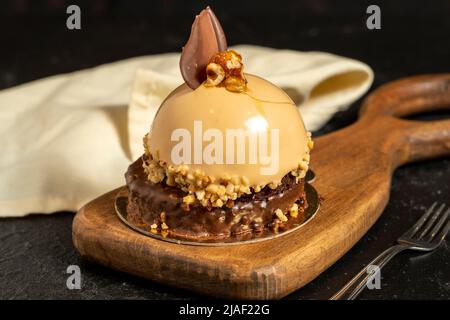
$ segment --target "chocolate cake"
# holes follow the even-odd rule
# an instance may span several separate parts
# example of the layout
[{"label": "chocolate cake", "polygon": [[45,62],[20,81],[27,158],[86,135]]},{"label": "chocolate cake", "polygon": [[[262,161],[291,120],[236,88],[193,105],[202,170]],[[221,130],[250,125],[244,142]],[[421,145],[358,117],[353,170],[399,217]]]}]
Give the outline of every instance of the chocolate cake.
[{"label": "chocolate cake", "polygon": [[305,210],[307,203],[304,187],[304,178],[309,167],[310,151],[313,146],[311,135],[306,129],[297,107],[290,97],[281,89],[267,80],[244,72],[243,56],[233,50],[227,50],[226,40],[219,22],[208,7],[197,16],[191,30],[191,35],[181,55],[180,62],[181,73],[185,83],[171,92],[161,105],[153,120],[150,131],[143,137],[144,155],[130,166],[125,175],[128,189],[127,220],[135,226],[163,236],[194,241],[224,241],[244,239],[269,232],[273,234],[287,230],[305,221]]},{"label": "chocolate cake", "polygon": [[[129,221],[142,229],[156,232],[160,231],[172,237],[197,241],[212,240],[243,236],[250,233],[261,233],[266,230],[275,232],[287,230],[301,223],[305,220],[304,210],[307,206],[304,188],[304,178],[296,184],[295,177],[289,174],[282,179],[282,184],[276,189],[265,187],[260,192],[242,196],[231,204],[220,208],[207,208],[199,204],[193,205],[187,205],[182,199],[188,194],[178,188],[169,186],[163,183],[154,184],[149,181],[144,171],[142,159],[138,159],[129,168],[125,175],[129,193],[127,212]],[[283,214],[273,214],[277,210],[284,212],[289,212],[289,218]]]}]

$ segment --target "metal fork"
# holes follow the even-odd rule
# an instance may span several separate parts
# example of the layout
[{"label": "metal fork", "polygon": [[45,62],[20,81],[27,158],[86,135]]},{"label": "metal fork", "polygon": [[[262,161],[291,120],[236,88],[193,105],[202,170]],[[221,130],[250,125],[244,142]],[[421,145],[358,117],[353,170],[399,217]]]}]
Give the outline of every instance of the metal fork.
[{"label": "metal fork", "polygon": [[[387,264],[395,255],[405,250],[413,250],[427,252],[432,251],[439,247],[444,240],[450,228],[450,220],[448,219],[450,212],[450,206],[444,213],[445,204],[440,205],[436,211],[437,202],[435,202],[416,223],[397,240],[398,244],[394,245],[386,250],[374,259],[340,290],[329,299],[332,300],[343,300],[341,299],[353,300],[363,291],[367,284],[383,266]],[[370,266],[375,266],[379,268],[373,268],[369,271]]]}]

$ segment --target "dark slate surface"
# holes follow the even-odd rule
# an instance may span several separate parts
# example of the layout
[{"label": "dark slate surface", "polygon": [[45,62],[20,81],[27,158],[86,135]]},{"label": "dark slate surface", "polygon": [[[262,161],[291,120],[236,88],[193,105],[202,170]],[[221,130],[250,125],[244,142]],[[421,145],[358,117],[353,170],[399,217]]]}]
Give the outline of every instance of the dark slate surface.
[{"label": "dark slate surface", "polygon": [[[283,48],[327,51],[362,60],[371,65],[376,75],[374,88],[385,82],[413,74],[448,72],[450,68],[450,19],[450,5],[448,1],[437,1],[421,6],[419,1],[378,2],[382,9],[382,30],[368,31],[365,27],[365,1],[277,1],[278,6],[261,2],[257,7],[232,1],[210,2],[223,23],[231,44],[248,43]],[[205,4],[198,1],[192,3],[167,1],[105,1],[80,1],[83,16],[82,31],[68,31],[65,27],[67,1],[3,1],[0,13],[0,33],[3,44],[0,54],[0,88],[6,88],[49,75],[76,70],[133,56],[179,50],[186,38],[193,17]],[[158,284],[96,265],[81,259],[74,249],[71,240],[71,225],[74,213],[62,212],[50,216],[42,215],[0,220],[0,298],[85,299],[196,299],[199,295]],[[383,215],[364,237],[339,261],[307,286],[291,295],[287,299],[325,299],[332,295],[366,263],[394,242],[396,238],[412,224],[433,201],[450,203],[450,158],[407,165],[398,169],[393,176],[391,199]],[[365,290],[360,299],[450,299],[450,245],[445,244],[433,254],[421,255],[408,252],[396,257],[382,272],[382,290]],[[359,105],[359,101],[347,111],[337,114],[317,135],[333,131],[355,121]],[[66,267],[72,264],[80,265],[82,273],[82,289],[70,291],[66,287]],[[448,113],[415,117],[424,120],[448,117]]]}]

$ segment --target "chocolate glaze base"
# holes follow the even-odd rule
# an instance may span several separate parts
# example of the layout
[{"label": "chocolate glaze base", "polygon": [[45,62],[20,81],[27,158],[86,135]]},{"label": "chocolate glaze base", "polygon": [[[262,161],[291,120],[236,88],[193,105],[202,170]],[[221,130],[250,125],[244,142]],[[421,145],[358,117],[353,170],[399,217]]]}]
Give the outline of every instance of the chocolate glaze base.
[{"label": "chocolate glaze base", "polygon": [[[275,233],[288,230],[306,221],[304,211],[307,206],[303,178],[297,184],[294,177],[288,173],[282,180],[282,184],[276,189],[263,188],[260,192],[242,196],[235,201],[232,207],[213,208],[209,210],[201,205],[192,205],[188,206],[181,200],[188,194],[175,187],[168,186],[163,183],[153,184],[148,181],[142,165],[142,159],[138,159],[128,169],[125,175],[127,186],[129,191],[127,213],[129,222],[141,228],[150,230],[152,224],[158,224],[157,232],[176,238],[194,241],[202,241],[226,239],[231,237],[246,238],[250,235],[266,233],[268,231]],[[298,205],[299,209],[298,217],[294,218],[286,214],[289,218],[287,222],[281,222],[274,213],[277,208],[286,213],[292,206],[295,201]],[[169,226],[169,230],[161,230],[159,227],[163,221]]]}]

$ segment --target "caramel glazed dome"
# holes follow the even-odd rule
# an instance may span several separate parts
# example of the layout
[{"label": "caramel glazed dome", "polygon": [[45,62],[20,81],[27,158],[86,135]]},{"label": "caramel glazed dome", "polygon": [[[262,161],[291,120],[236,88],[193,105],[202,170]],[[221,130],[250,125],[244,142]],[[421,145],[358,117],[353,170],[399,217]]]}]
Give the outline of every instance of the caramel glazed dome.
[{"label": "caramel glazed dome", "polygon": [[[269,228],[275,231],[289,227],[288,221],[293,219],[292,224],[302,222],[302,213],[306,205],[303,185],[310,158],[309,153],[313,144],[300,116],[298,109],[286,93],[266,80],[252,75],[246,75],[248,94],[231,92],[224,87],[207,87],[203,85],[194,90],[183,84],[172,92],[157,112],[150,131],[144,138],[145,155],[131,166],[127,174],[127,182],[130,190],[129,217],[133,217],[133,222],[157,232],[171,233],[175,236],[191,239],[208,239],[228,237],[234,234],[257,231]],[[191,150],[192,164],[174,164],[170,153],[179,142],[171,139],[172,132],[180,128],[186,129],[194,140],[194,123],[200,120],[204,134],[209,128],[218,129],[226,138],[226,130],[230,128],[247,130],[249,139],[263,130],[279,129],[279,168],[265,175],[260,173],[270,166],[259,163],[228,164],[224,161],[212,164],[194,163],[194,152]],[[202,142],[205,147],[210,142]]]},{"label": "caramel glazed dome", "polygon": [[[186,82],[174,90],[161,105],[153,121],[150,131],[144,138],[145,154],[128,168],[126,178],[129,194],[127,211],[130,222],[149,231],[176,238],[200,241],[255,236],[264,232],[276,232],[286,230],[305,221],[304,210],[307,206],[304,188],[304,178],[308,169],[310,154],[313,144],[310,133],[306,130],[297,107],[285,92],[270,82],[254,75],[244,74],[241,56],[232,50],[213,55],[206,68],[207,79],[193,90]],[[232,73],[233,69],[239,69],[238,73]]]}]

